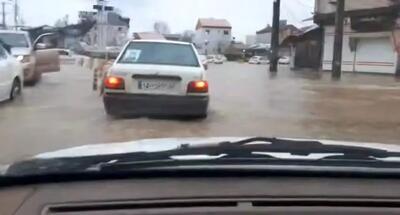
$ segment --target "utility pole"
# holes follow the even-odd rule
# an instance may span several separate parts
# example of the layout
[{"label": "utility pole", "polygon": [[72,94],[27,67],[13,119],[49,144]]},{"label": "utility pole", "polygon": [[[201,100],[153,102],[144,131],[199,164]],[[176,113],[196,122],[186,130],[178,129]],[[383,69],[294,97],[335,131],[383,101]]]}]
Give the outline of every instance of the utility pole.
[{"label": "utility pole", "polygon": [[345,0],[337,0],[337,6],[335,18],[335,29],[334,46],[333,51],[332,72],[332,78],[335,79],[339,80],[341,77],[342,54],[343,40],[344,17],[345,5]]},{"label": "utility pole", "polygon": [[18,27],[18,9],[19,11],[18,4],[18,0],[13,0],[15,1],[14,8],[14,22],[15,28],[17,31]]},{"label": "utility pole", "polygon": [[6,26],[6,20],[5,5],[7,3],[3,2],[2,2],[2,26],[5,30]]},{"label": "utility pole", "polygon": [[280,0],[274,0],[273,7],[273,22],[272,26],[271,45],[271,49],[270,68],[270,72],[277,72],[278,62],[279,42],[279,31],[280,25],[279,27],[280,17]]}]

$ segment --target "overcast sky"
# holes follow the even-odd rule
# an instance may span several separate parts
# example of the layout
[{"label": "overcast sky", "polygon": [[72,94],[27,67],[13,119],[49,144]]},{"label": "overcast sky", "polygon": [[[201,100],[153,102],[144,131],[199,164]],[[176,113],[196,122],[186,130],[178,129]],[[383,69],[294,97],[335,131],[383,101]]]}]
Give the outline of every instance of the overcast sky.
[{"label": "overcast sky", "polygon": [[[172,32],[181,32],[187,29],[194,30],[198,18],[205,18],[209,17],[220,18],[225,18],[233,25],[233,36],[235,36],[240,40],[244,40],[245,35],[252,34],[266,26],[272,19],[272,4],[273,0],[109,0],[109,5],[112,5],[121,10],[123,15],[131,18],[131,32],[147,31],[151,31],[154,22],[160,20],[167,22],[170,27]],[[77,22],[78,11],[85,10],[91,10],[92,6],[96,1],[94,0],[18,0],[21,10],[21,14],[27,25],[34,26],[46,24],[53,25],[56,20],[68,14],[71,22]],[[291,23],[301,27],[310,23],[304,23],[303,20],[312,16],[314,0],[281,0],[281,19],[286,19]],[[8,5],[9,19],[12,11],[11,5]]]}]

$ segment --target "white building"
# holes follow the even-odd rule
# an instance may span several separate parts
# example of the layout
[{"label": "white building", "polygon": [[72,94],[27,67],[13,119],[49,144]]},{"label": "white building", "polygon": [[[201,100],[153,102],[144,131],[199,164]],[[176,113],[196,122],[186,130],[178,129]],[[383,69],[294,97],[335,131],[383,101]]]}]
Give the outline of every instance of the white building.
[{"label": "white building", "polygon": [[[399,2],[388,0],[365,0],[361,1],[357,0],[346,0],[345,10],[347,16],[345,20],[343,41],[342,64],[342,71],[349,72],[365,72],[394,74],[399,71],[398,58],[398,52],[396,52],[396,43],[400,38],[395,36],[397,31],[395,25],[397,17],[399,14]],[[330,0],[319,0],[315,2],[315,22],[321,26],[324,32],[323,43],[322,70],[332,70],[332,65],[335,30],[334,25],[334,13],[336,9],[336,5]]]},{"label": "white building", "polygon": [[231,24],[225,19],[220,19],[208,18],[206,19],[199,19],[196,26],[196,31],[195,36],[193,41],[201,54],[222,54],[230,44],[232,40],[231,32],[232,28]]},{"label": "white building", "polygon": [[[122,17],[122,16],[115,12],[107,12],[105,25],[102,29],[104,33],[106,42],[107,46],[121,46],[125,44],[128,38],[130,19]],[[101,40],[99,28],[99,24],[95,24],[89,32],[85,35],[83,39],[88,45],[94,46],[98,46],[101,44]],[[81,20],[88,19],[97,20],[97,12],[91,12],[83,11],[78,14]]]}]

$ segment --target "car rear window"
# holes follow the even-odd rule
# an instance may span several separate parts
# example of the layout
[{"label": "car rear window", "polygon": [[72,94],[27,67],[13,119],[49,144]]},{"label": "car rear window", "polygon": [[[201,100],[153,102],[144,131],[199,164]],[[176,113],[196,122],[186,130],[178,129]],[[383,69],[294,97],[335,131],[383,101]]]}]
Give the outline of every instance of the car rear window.
[{"label": "car rear window", "polygon": [[195,53],[192,46],[183,44],[174,44],[151,42],[131,42],[124,51],[124,52],[117,63],[134,64],[153,64],[166,65],[183,66],[200,67]]}]

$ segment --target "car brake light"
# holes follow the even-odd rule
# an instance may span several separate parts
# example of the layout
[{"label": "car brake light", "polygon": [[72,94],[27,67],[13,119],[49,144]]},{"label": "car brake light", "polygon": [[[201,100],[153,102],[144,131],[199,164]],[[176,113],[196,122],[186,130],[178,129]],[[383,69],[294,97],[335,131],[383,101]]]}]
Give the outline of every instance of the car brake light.
[{"label": "car brake light", "polygon": [[206,81],[202,81],[203,80],[199,81],[191,81],[188,85],[187,92],[190,93],[207,93],[208,91],[208,82]]},{"label": "car brake light", "polygon": [[123,89],[125,88],[124,79],[120,77],[110,76],[109,76],[105,78],[104,83],[105,87],[108,89]]}]

